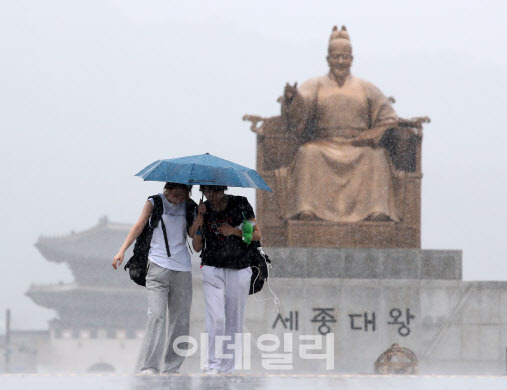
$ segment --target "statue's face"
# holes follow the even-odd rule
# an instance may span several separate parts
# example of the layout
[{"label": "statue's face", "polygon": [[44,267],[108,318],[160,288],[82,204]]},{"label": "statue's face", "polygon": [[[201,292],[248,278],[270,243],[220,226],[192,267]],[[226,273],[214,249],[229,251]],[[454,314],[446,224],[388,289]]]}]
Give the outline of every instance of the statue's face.
[{"label": "statue's face", "polygon": [[329,53],[327,57],[328,64],[332,73],[337,77],[341,78],[345,77],[349,74],[353,59],[352,53],[352,49],[350,43],[345,40],[339,39],[331,41],[329,48]]}]

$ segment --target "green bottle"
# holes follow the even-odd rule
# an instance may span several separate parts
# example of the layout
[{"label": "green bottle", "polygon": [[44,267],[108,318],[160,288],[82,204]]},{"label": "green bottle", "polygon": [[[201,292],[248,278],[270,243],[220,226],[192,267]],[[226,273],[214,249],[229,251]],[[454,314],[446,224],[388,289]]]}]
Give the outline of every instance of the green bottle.
[{"label": "green bottle", "polygon": [[242,240],[248,245],[251,243],[254,230],[253,224],[254,223],[245,219],[243,222],[242,227]]}]

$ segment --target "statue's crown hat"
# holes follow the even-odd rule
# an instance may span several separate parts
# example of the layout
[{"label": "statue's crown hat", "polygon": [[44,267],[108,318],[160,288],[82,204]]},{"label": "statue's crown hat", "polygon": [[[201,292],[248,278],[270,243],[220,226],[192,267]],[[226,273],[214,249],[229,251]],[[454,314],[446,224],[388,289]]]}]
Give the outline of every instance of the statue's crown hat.
[{"label": "statue's crown hat", "polygon": [[332,40],[339,39],[344,39],[350,41],[350,39],[349,35],[345,26],[341,26],[341,27],[340,31],[337,26],[334,26],[329,40],[331,42]]}]

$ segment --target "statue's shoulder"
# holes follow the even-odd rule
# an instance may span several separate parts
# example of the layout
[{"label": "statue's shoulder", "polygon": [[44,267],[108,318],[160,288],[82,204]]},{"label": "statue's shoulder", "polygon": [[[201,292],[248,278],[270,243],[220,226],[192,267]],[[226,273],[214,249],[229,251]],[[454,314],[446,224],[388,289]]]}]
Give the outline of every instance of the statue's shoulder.
[{"label": "statue's shoulder", "polygon": [[320,76],[309,79],[303,82],[299,88],[300,92],[305,93],[313,93],[317,90],[320,85],[322,85],[327,82],[329,77],[326,75],[322,75],[324,76]]},{"label": "statue's shoulder", "polygon": [[358,77],[357,76],[353,76],[351,75],[352,82],[353,82],[361,86],[365,92],[368,96],[380,97],[384,96],[384,95],[380,89],[376,85],[369,81]]},{"label": "statue's shoulder", "polygon": [[350,79],[352,83],[355,83],[361,85],[361,87],[365,88],[370,89],[378,88],[371,82],[362,78],[358,77],[354,75],[350,75]]}]

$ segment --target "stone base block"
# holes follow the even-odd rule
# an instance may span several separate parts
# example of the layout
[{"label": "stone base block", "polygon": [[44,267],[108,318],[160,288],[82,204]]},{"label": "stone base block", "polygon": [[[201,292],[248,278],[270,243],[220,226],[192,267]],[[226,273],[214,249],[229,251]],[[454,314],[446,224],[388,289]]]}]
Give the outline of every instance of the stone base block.
[{"label": "stone base block", "polygon": [[372,248],[420,248],[420,231],[414,226],[403,225],[393,222],[372,222],[365,221],[353,224],[328,222],[324,221],[299,221],[296,220],[288,222],[287,229],[287,246],[310,247],[351,248],[355,247]]},{"label": "stone base block", "polygon": [[271,259],[273,264],[272,274],[276,277],[305,278],[336,278],[359,279],[411,279],[420,280],[425,279],[462,280],[462,251],[456,250],[387,249],[349,248],[263,248]]}]

